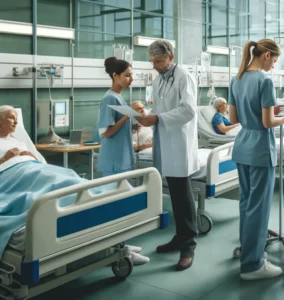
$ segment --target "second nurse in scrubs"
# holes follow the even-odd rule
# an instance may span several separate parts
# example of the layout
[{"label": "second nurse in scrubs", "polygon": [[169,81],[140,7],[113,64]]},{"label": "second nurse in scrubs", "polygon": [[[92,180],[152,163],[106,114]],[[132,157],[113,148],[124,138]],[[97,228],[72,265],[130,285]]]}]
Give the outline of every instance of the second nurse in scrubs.
[{"label": "second nurse in scrubs", "polygon": [[235,140],[232,157],[237,164],[240,186],[240,232],[241,254],[241,278],[245,280],[251,280],[275,277],[282,274],[282,269],[268,262],[264,252],[266,241],[270,211],[274,187],[275,175],[275,167],[277,163],[276,141],[273,128],[284,123],[284,117],[274,118],[274,109],[277,105],[274,86],[272,80],[263,71],[267,72],[272,69],[280,54],[279,46],[271,39],[262,39],[257,42],[249,41],[245,46],[241,65],[237,76],[232,78],[230,90],[230,118],[232,123],[240,123],[242,128]]}]

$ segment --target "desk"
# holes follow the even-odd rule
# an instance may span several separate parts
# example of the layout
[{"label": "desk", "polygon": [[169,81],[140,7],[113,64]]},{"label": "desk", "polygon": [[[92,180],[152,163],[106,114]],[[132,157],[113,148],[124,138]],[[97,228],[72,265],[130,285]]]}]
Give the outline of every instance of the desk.
[{"label": "desk", "polygon": [[52,147],[48,147],[49,144],[37,144],[35,145],[37,149],[37,150],[44,151],[48,151],[52,152],[63,153],[63,166],[68,169],[68,153],[72,152],[76,152],[89,151],[90,171],[90,179],[93,179],[93,164],[94,150],[98,149],[102,146],[100,145],[87,145],[89,146],[82,145],[77,147],[73,147],[67,148],[69,147],[63,147],[59,148],[59,147],[54,148]]}]

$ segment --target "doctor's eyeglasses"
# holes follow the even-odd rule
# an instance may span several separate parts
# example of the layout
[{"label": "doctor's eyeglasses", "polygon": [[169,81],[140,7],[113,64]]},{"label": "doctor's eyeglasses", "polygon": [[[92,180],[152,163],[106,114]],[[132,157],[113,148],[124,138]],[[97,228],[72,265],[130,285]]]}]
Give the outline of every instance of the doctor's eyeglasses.
[{"label": "doctor's eyeglasses", "polygon": [[158,65],[162,64],[166,62],[167,58],[163,58],[165,59],[150,60],[148,61],[150,61],[152,65]]}]

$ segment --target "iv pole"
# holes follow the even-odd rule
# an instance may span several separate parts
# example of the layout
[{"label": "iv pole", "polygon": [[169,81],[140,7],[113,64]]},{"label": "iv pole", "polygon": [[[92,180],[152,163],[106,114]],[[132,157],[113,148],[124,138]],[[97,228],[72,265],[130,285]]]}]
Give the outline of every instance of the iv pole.
[{"label": "iv pole", "polygon": [[[284,245],[284,237],[282,231],[282,220],[283,200],[283,124],[281,124],[280,127],[280,154],[279,161],[280,159],[279,166],[279,182],[280,180],[279,187],[279,191],[280,195],[279,202],[279,233],[272,232],[268,231],[273,236],[267,239],[266,248],[275,243],[279,241],[283,243]],[[282,38],[283,40],[284,38],[284,37],[274,37],[274,41],[278,44],[280,44]],[[278,43],[277,41],[278,38]]]}]

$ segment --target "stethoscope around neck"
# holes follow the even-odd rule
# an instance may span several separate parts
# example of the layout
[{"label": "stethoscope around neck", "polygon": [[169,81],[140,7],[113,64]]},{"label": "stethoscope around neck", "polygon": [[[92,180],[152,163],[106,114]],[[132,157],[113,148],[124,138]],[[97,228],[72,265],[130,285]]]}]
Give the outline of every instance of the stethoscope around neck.
[{"label": "stethoscope around neck", "polygon": [[[166,98],[168,94],[174,83],[174,74],[177,64],[175,64],[172,70],[171,75],[167,78],[166,83],[167,84],[164,84],[164,80],[162,80],[161,85],[160,83],[158,94],[161,99],[162,99]],[[164,93],[162,96],[161,93],[162,95],[161,91],[163,87],[164,85],[164,90],[163,88]],[[170,86],[169,84],[169,80],[171,80]],[[169,86],[167,90],[167,88],[168,84]]]}]

